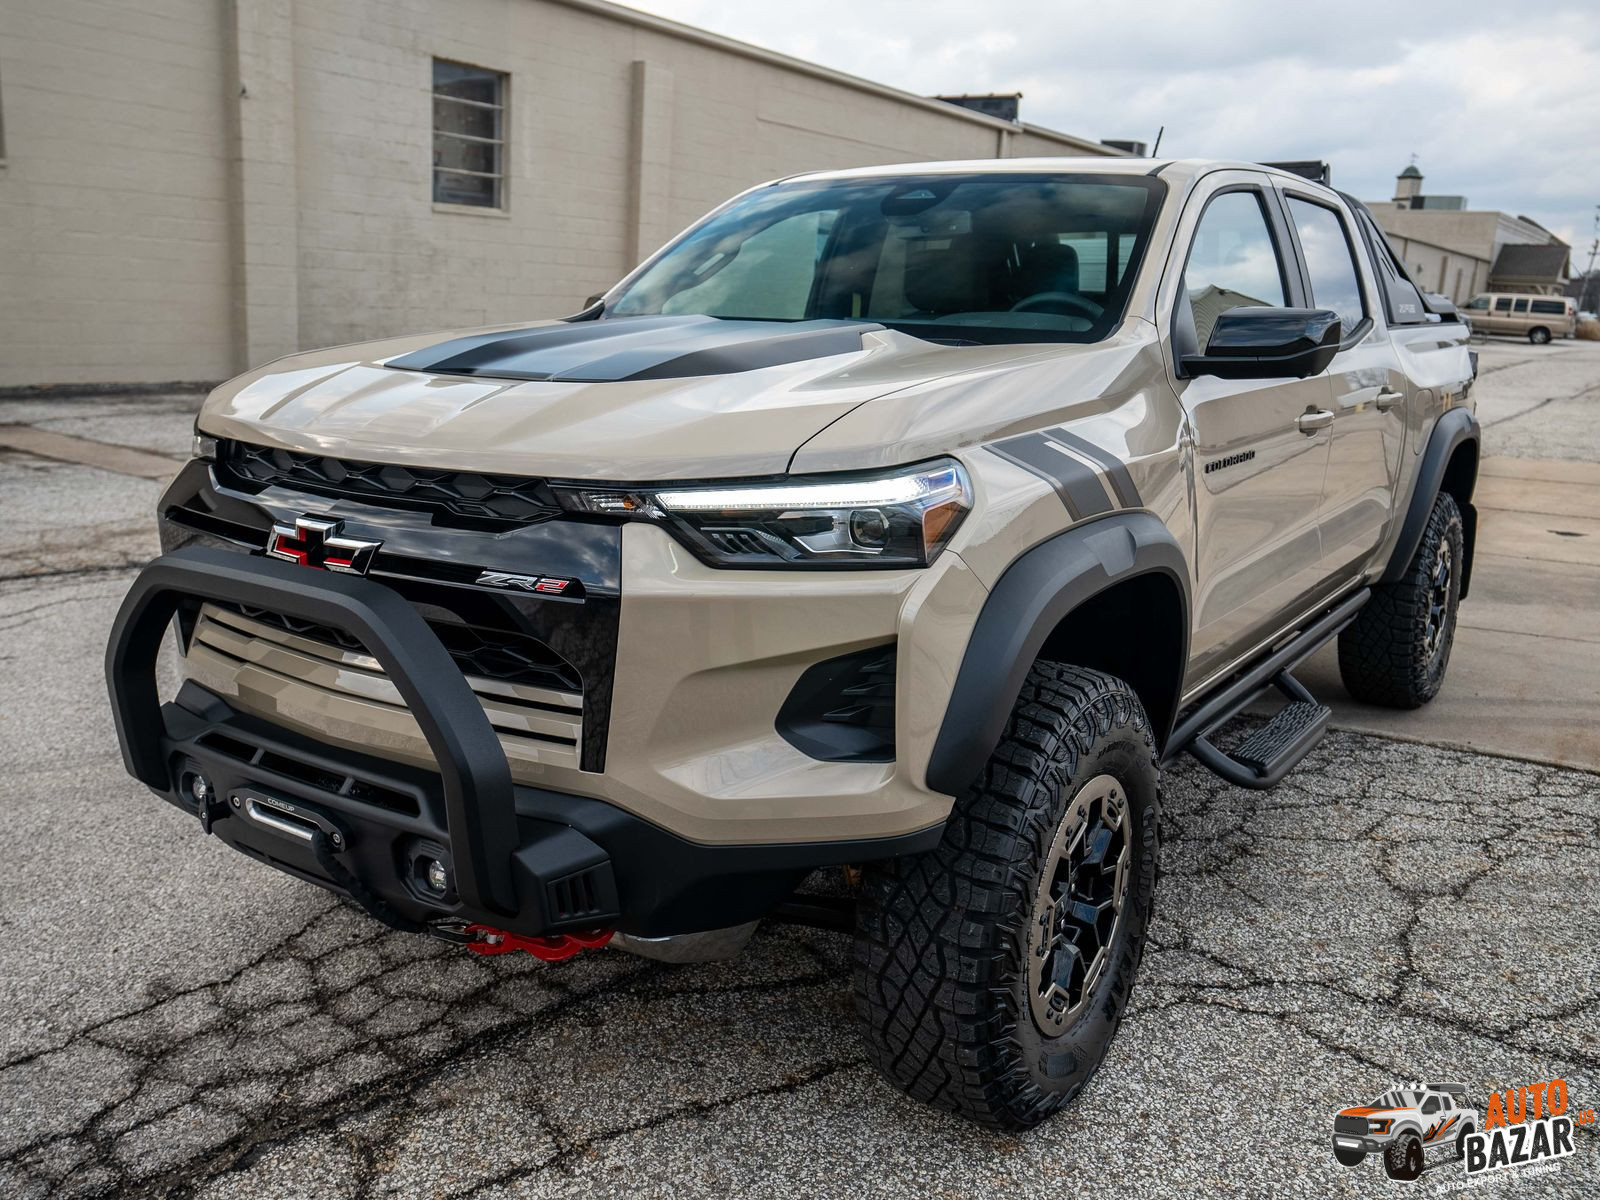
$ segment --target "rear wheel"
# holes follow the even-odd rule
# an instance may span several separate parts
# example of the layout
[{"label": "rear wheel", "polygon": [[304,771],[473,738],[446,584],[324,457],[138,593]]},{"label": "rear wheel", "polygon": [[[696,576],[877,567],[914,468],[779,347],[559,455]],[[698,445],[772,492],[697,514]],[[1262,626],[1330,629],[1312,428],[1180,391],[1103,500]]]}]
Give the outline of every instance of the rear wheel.
[{"label": "rear wheel", "polygon": [[1152,733],[1140,701],[1125,682],[1099,672],[1042,662],[1032,667],[1003,738],[979,780],[953,810],[940,845],[926,854],[875,865],[865,870],[854,959],[856,1007],[865,1024],[870,1058],[885,1077],[912,1097],[994,1128],[1019,1129],[1036,1125],[1077,1094],[1099,1066],[1122,1015],[1144,943],[1156,875],[1158,775]]},{"label": "rear wheel", "polygon": [[1405,1133],[1389,1144],[1384,1153],[1384,1171],[1390,1178],[1405,1181],[1415,1180],[1421,1175],[1425,1164],[1421,1142],[1414,1133]]},{"label": "rear wheel", "polygon": [[1536,345],[1542,345],[1548,343],[1551,339],[1551,335],[1548,329],[1541,327],[1537,327],[1529,331],[1528,335],[1530,342]]},{"label": "rear wheel", "polygon": [[1338,658],[1341,677],[1351,696],[1366,703],[1405,709],[1416,708],[1433,699],[1442,685],[1453,642],[1465,550],[1463,522],[1454,498],[1447,493],[1439,494],[1415,554],[1401,580],[1374,585],[1370,601],[1338,638]]}]

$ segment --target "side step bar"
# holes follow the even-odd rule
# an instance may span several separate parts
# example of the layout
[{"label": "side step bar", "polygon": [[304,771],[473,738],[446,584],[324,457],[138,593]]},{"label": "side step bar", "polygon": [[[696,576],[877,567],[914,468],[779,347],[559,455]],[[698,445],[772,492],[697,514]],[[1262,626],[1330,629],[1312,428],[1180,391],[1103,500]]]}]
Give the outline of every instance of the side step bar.
[{"label": "side step bar", "polygon": [[[1332,711],[1315,699],[1292,675],[1292,669],[1318,650],[1352,622],[1371,596],[1366,588],[1345,599],[1285,644],[1197,705],[1176,727],[1165,751],[1167,761],[1187,750],[1218,776],[1238,786],[1260,789],[1273,787],[1317,745],[1325,733]],[[1208,738],[1261,695],[1275,688],[1289,701],[1268,724],[1255,732],[1231,754],[1221,751]]]}]

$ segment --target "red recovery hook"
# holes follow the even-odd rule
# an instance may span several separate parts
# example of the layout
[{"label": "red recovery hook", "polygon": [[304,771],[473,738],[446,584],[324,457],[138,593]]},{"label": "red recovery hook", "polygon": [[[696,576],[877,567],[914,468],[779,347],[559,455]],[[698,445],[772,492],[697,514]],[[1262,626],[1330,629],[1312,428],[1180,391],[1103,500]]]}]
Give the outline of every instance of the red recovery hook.
[{"label": "red recovery hook", "polygon": [[525,951],[544,961],[554,962],[569,959],[585,949],[595,949],[605,946],[611,939],[615,931],[608,929],[550,936],[525,936],[481,924],[472,924],[462,932],[469,939],[465,947],[471,952],[483,956],[504,954],[515,951]]}]

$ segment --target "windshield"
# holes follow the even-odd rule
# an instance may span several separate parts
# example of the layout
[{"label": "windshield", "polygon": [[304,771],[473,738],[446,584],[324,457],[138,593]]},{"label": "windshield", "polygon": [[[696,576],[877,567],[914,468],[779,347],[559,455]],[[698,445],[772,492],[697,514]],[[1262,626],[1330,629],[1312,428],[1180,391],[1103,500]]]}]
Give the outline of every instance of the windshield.
[{"label": "windshield", "polygon": [[1401,1090],[1393,1090],[1383,1094],[1371,1107],[1376,1108],[1399,1108],[1416,1107],[1417,1094]]},{"label": "windshield", "polygon": [[989,174],[985,175],[802,182],[769,186],[739,198],[684,235],[607,304],[605,317],[674,314],[782,321],[837,319],[875,322],[932,340],[949,342],[1096,341],[1120,321],[1165,185],[1147,176]]}]

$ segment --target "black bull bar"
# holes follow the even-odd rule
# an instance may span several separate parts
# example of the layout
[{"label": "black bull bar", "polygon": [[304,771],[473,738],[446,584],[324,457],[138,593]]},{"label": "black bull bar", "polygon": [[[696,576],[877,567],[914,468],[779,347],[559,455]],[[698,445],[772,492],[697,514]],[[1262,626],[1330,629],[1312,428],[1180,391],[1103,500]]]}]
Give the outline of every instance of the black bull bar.
[{"label": "black bull bar", "polygon": [[456,893],[466,911],[512,917],[521,912],[513,861],[520,843],[514,788],[505,754],[485,712],[456,663],[417,611],[399,594],[367,578],[294,567],[235,552],[192,545],[157,558],[140,573],[117,613],[107,654],[107,678],[122,755],[129,774],[164,796],[174,796],[173,735],[156,686],[156,662],[167,628],[183,604],[201,600],[250,605],[348,632],[377,660],[407,704],[437,761]]}]

